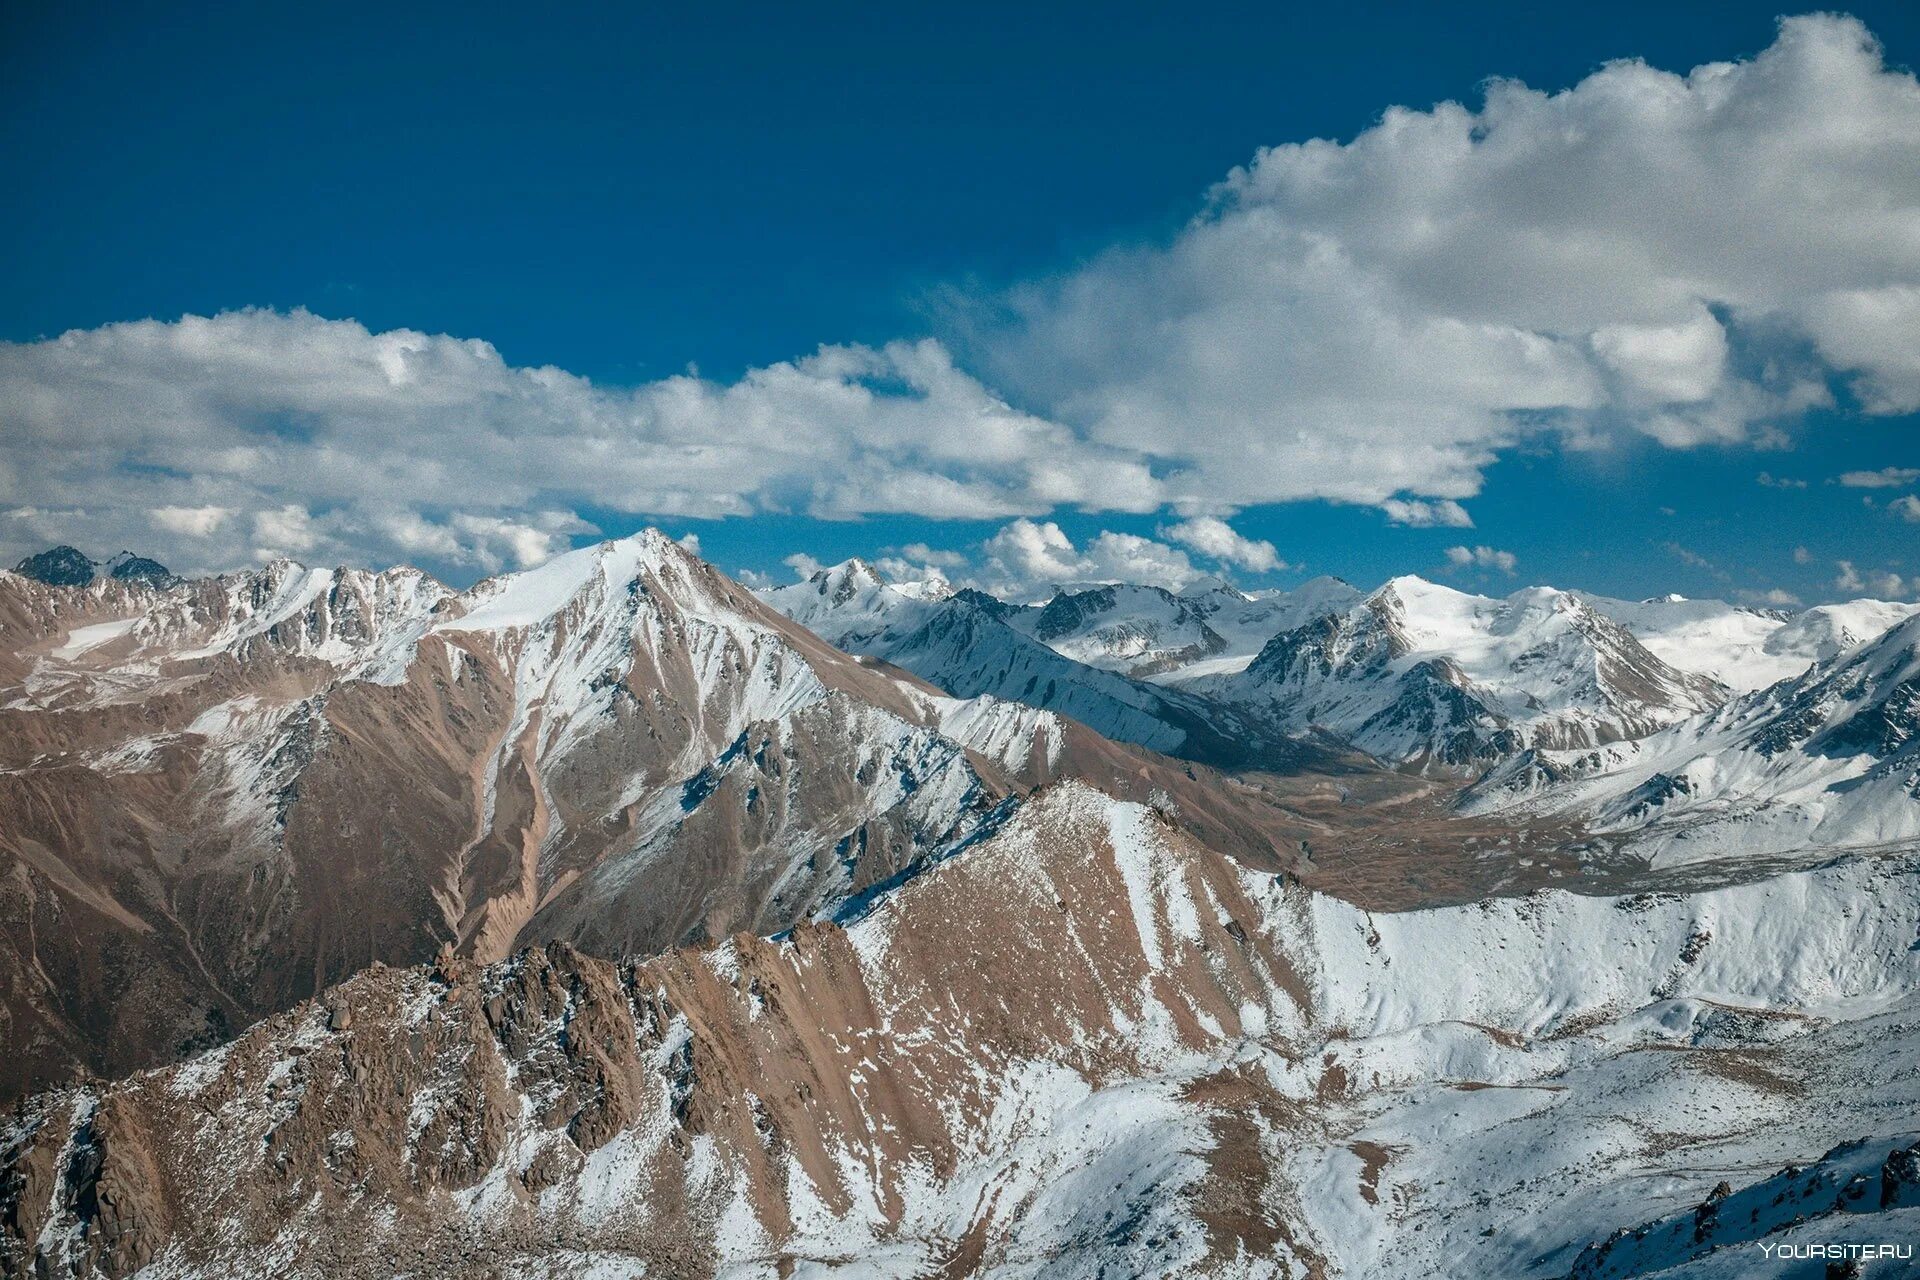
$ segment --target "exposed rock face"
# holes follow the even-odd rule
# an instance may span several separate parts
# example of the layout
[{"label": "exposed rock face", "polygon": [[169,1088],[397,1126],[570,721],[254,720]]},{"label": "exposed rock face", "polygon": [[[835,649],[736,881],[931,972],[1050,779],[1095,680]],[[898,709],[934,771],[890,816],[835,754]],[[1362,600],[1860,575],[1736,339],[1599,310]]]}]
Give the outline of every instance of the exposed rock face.
[{"label": "exposed rock face", "polygon": [[[882,659],[957,697],[993,697],[1034,706],[1080,722],[1107,738],[1214,767],[1295,771],[1337,765],[1337,756],[1325,744],[1263,723],[1230,707],[1121,673],[1135,667],[1164,671],[1165,663],[1132,661],[1146,651],[1119,638],[1119,630],[1140,636],[1142,624],[1121,621],[1090,636],[1088,622],[1111,615],[1122,592],[1133,602],[1143,598],[1179,615],[1179,627],[1205,636],[1176,641],[1180,648],[1225,643],[1202,619],[1221,612],[1223,601],[1188,602],[1156,588],[1116,587],[1060,596],[1046,610],[1008,604],[975,590],[927,593],[917,584],[891,584],[863,562],[850,561],[797,584],[763,593],[768,604],[850,652]],[[1241,606],[1258,605],[1239,596]]]},{"label": "exposed rock face", "polygon": [[165,585],[173,580],[173,576],[167,568],[155,560],[126,551],[122,551],[108,561],[106,567],[108,576],[116,580],[143,582],[155,585]]},{"label": "exposed rock face", "polygon": [[122,550],[104,563],[93,560],[72,546],[60,545],[24,559],[13,569],[15,573],[46,585],[61,587],[85,587],[101,576],[112,580],[164,585],[174,580],[168,569],[157,561]]},{"label": "exposed rock face", "polygon": [[1884,1141],[1856,1140],[1838,1145],[1804,1165],[1792,1164],[1738,1189],[1724,1180],[1693,1213],[1624,1227],[1580,1250],[1568,1280],[1618,1280],[1645,1275],[1713,1277],[1773,1273],[1842,1276],[1910,1274],[1918,1251],[1914,1228],[1920,1225],[1920,1197],[1902,1199],[1887,1190],[1901,1185],[1900,1163],[1913,1160],[1913,1146],[1891,1151],[1879,1176],[1872,1172],[1878,1153],[1887,1151]]},{"label": "exposed rock face", "polygon": [[85,586],[92,582],[99,567],[97,563],[72,546],[63,544],[25,558],[15,568],[14,572],[50,586]]},{"label": "exposed rock face", "polygon": [[1109,586],[1072,593],[1060,592],[1032,618],[1026,629],[1035,639],[1090,665],[1109,666],[1137,678],[1183,668],[1227,650],[1229,641],[1207,623],[1208,612],[1162,588]]},{"label": "exposed rock face", "polygon": [[[483,968],[451,955],[418,969],[375,968],[188,1064],[32,1099],[0,1138],[0,1256],[11,1274],[198,1276],[372,1274],[774,1276],[857,1262],[889,1275],[1296,1275],[1564,1274],[1595,1221],[1623,1222],[1732,1141],[1818,1141],[1862,1116],[1829,1094],[1829,1081],[1914,1039],[1920,873],[1911,863],[1831,867],[1761,886],[1657,901],[1543,897],[1395,916],[1365,913],[1214,856],[1153,811],[1065,783],[1030,800],[993,832],[835,923],[612,965],[556,943]],[[1594,1125],[1656,1123],[1662,1143],[1593,1144]],[[1856,964],[1841,976],[1821,948],[1837,924]],[[1749,1197],[1698,1186],[1726,1225]],[[1714,947],[1685,958],[1701,914],[1719,920]],[[1887,1116],[1912,1113],[1912,1081],[1883,1089]]]},{"label": "exposed rock face", "polygon": [[[1630,1275],[1698,1263],[1759,1229],[1806,1233],[1841,1211],[1909,1223],[1920,1057],[1920,871],[1913,861],[1916,622],[1681,729],[1625,742],[1702,691],[1580,600],[1549,592],[1447,605],[1459,631],[1442,654],[1414,583],[1281,637],[1246,675],[1331,700],[1342,733],[1439,776],[1373,770],[1302,732],[1322,716],[1164,688],[1074,660],[1021,629],[1041,613],[932,590],[903,612],[864,565],[841,566],[813,584],[835,618],[875,617],[874,650],[981,697],[951,697],[896,666],[839,652],[655,533],[455,593],[417,573],[269,567],[200,583],[112,571],[71,587],[0,574],[0,1087],[26,1096],[0,1131],[0,1275],[787,1276],[858,1267],[883,1275],[1241,1276]],[[1606,860],[1620,841],[1759,780],[1774,817],[1821,795],[1848,818],[1732,878]],[[1080,602],[1052,642],[1121,643],[1119,594]],[[1591,782],[1644,752],[1649,768],[1570,816],[1537,799]],[[1475,790],[1490,814],[1448,812],[1460,768],[1516,751]],[[1219,774],[1205,758],[1326,763],[1327,775]],[[1756,1181],[1784,1149],[1817,1163]]]},{"label": "exposed rock face", "polygon": [[1883,1210],[1902,1208],[1920,1208],[1920,1142],[1912,1146],[1890,1152],[1881,1169],[1879,1207]]}]

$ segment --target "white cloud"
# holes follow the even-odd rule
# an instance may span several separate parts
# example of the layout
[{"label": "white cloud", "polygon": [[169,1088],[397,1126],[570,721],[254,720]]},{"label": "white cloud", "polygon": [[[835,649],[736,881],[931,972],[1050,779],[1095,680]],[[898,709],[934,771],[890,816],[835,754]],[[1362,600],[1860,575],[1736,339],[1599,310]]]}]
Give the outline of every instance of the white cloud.
[{"label": "white cloud", "polygon": [[1625,402],[1639,406],[1708,401],[1720,387],[1727,361],[1728,345],[1725,327],[1703,306],[1679,324],[1615,324],[1602,326],[1593,332],[1589,341],[1604,367],[1618,380]]},{"label": "white cloud", "polygon": [[1782,588],[1773,588],[1764,590],[1740,590],[1735,594],[1743,603],[1778,608],[1786,608],[1798,606],[1802,603],[1801,598]]},{"label": "white cloud", "polygon": [[299,504],[289,504],[275,510],[256,512],[253,517],[253,536],[257,545],[256,554],[261,560],[284,555],[295,556],[311,551],[320,544],[322,534],[315,526],[310,513]]},{"label": "white cloud", "polygon": [[1910,522],[1920,523],[1920,498],[1913,495],[1906,495],[1889,503],[1888,509],[1900,515],[1905,521]]},{"label": "white cloud", "polygon": [[[1141,460],[1079,438],[1064,426],[1013,409],[958,367],[937,341],[823,348],[811,357],[752,370],[731,385],[681,375],[627,390],[608,389],[556,368],[513,368],[488,343],[404,330],[373,334],[360,324],[297,312],[244,311],[168,323],[143,321],[72,332],[50,341],[0,345],[0,402],[8,405],[0,506],[105,504],[77,541],[147,546],[158,529],[205,543],[184,548],[199,561],[239,563],[263,545],[276,552],[370,559],[417,554],[427,546],[451,565],[538,555],[543,526],[518,535],[484,520],[523,521],[524,513],[598,508],[657,517],[712,517],[770,511],[841,517],[873,512],[994,519],[1072,504],[1147,512],[1161,505],[1160,487]],[[152,513],[217,509],[234,513],[202,533]]]},{"label": "white cloud", "polygon": [[1471,516],[1460,503],[1449,499],[1433,501],[1388,499],[1379,504],[1380,509],[1386,514],[1390,523],[1415,527],[1442,527],[1473,528]]},{"label": "white cloud", "polygon": [[1879,598],[1898,599],[1906,594],[1911,584],[1899,573],[1882,569],[1861,571],[1849,560],[1836,561],[1837,574],[1832,585],[1839,591],[1847,593],[1865,592]]},{"label": "white cloud", "polygon": [[[433,520],[407,510],[373,514],[367,528],[409,559],[429,559],[490,573],[533,567],[570,547],[574,535],[598,533],[597,528],[566,511],[535,512],[515,518],[465,512],[454,513],[444,521]],[[350,544],[342,537],[329,551],[345,554]],[[339,527],[343,518],[335,517],[332,524]]]},{"label": "white cloud", "polygon": [[1512,575],[1517,567],[1517,557],[1509,551],[1495,549],[1485,545],[1473,546],[1454,546],[1446,549],[1445,554],[1449,565],[1456,568],[1478,567],[1496,569],[1505,574]]},{"label": "white cloud", "polygon": [[1908,283],[1830,292],[1812,300],[1808,308],[1807,325],[1823,356],[1839,368],[1859,371],[1853,389],[1866,412],[1878,414],[1908,413],[1920,408],[1920,311],[1920,287]]},{"label": "white cloud", "polygon": [[1920,480],[1920,468],[1903,468],[1890,466],[1876,470],[1849,471],[1838,477],[1838,483],[1847,487],[1871,489],[1905,487]]},{"label": "white cloud", "polygon": [[805,553],[796,552],[783,558],[782,563],[791,569],[799,580],[806,580],[826,567],[819,560]]},{"label": "white cloud", "polygon": [[1181,590],[1206,577],[1180,548],[1141,536],[1104,530],[1080,548],[1056,523],[1021,519],[1009,523],[982,544],[986,565],[969,579],[970,583],[1007,598],[1025,600],[1050,595],[1055,587],[1100,582],[1126,582]]},{"label": "white cloud", "polygon": [[964,554],[956,551],[936,549],[923,542],[909,543],[898,549],[899,556],[918,563],[946,569],[955,569],[966,565],[967,559]]},{"label": "white cloud", "polygon": [[750,568],[743,567],[733,570],[730,576],[750,590],[759,591],[775,587],[779,583],[772,575]]},{"label": "white cloud", "polygon": [[1064,279],[1013,295],[1014,325],[980,321],[972,336],[995,382],[1110,444],[1153,458],[1174,501],[1218,507],[1309,497],[1382,505],[1402,492],[1456,500],[1476,493],[1489,460],[1530,437],[1592,445],[1634,429],[1676,448],[1736,440],[1774,448],[1788,441],[1778,424],[1827,399],[1826,376],[1849,373],[1869,409],[1892,412],[1920,398],[1920,93],[1911,74],[1886,69],[1872,37],[1853,19],[1814,15],[1783,22],[1776,43],[1750,61],[1702,65],[1683,77],[1636,61],[1612,62],[1563,93],[1494,81],[1480,110],[1448,102],[1424,112],[1396,108],[1349,143],[1321,140],[1266,149],[1219,186],[1209,207],[1168,246],[1112,253]]},{"label": "white cloud", "polygon": [[1163,529],[1163,536],[1225,564],[1240,567],[1255,573],[1276,571],[1287,567],[1271,541],[1250,539],[1238,533],[1226,521],[1210,516],[1197,516]]},{"label": "white cloud", "polygon": [[1795,563],[1803,565],[1813,563],[1814,557],[1810,550],[1804,546],[1796,546],[1793,551],[1792,556]]},{"label": "white cloud", "polygon": [[881,556],[874,561],[874,567],[890,581],[898,583],[947,583],[947,574],[940,568],[922,561],[918,562],[898,556]]},{"label": "white cloud", "polygon": [[200,538],[211,536],[235,514],[230,508],[209,505],[196,507],[171,506],[154,508],[149,514],[154,526],[164,531]]}]

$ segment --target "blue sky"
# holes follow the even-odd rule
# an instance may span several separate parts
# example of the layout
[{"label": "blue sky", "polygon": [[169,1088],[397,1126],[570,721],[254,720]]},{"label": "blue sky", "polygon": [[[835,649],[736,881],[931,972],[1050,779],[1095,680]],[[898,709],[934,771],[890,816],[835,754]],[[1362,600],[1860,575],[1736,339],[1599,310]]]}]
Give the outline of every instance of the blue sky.
[{"label": "blue sky", "polygon": [[[1365,583],[1410,570],[1485,589],[1545,581],[1627,594],[1913,595],[1920,569],[1913,434],[1915,168],[1900,71],[1920,60],[1920,16],[1909,3],[1851,6],[1885,53],[1863,61],[1833,29],[1784,53],[1766,5],[1478,6],[1470,22],[1428,6],[1098,8],[694,6],[565,15],[340,6],[321,15],[16,4],[0,20],[0,167],[23,178],[1,204],[0,549],[11,555],[58,536],[103,554],[126,542],[188,568],[219,568],[279,550],[311,559],[418,560],[457,581],[645,522],[692,533],[722,567],[786,576],[783,560],[926,547],[964,557],[943,567],[1018,589],[1052,571],[1228,572],[1256,587],[1330,571]],[[1593,82],[1564,106],[1486,107],[1490,77],[1558,95],[1620,57],[1677,73],[1770,50],[1741,92],[1782,121],[1820,117],[1791,148],[1711,118],[1713,88],[1695,84],[1700,119],[1646,122],[1667,89],[1643,76]],[[1380,140],[1382,112],[1451,101],[1482,117],[1468,132],[1510,152],[1424,181],[1406,180],[1449,146],[1444,111]],[[1612,164],[1621,185],[1657,172],[1662,180],[1584,219],[1557,197]],[[373,388],[356,382],[395,331],[491,345],[398,341],[432,368]],[[1507,252],[1526,239],[1612,238],[1622,265]],[[760,431],[769,447],[819,430],[821,462],[753,473]],[[1253,165],[1259,149],[1372,132],[1373,147]],[[1185,526],[1222,517],[1249,543],[1220,563]],[[1599,139],[1594,161],[1539,139],[1570,119]],[[1412,528],[1392,514],[1452,502],[1473,521]],[[950,456],[974,432],[1000,452],[985,470]],[[769,379],[825,345],[858,354]],[[1308,189],[1302,175],[1321,163],[1352,200]],[[184,330],[174,322],[246,309],[249,321]],[[1059,526],[1043,538],[1001,536],[1021,519]],[[1237,166],[1253,166],[1239,191],[1208,195]],[[1426,256],[1409,242],[1453,225]]]}]

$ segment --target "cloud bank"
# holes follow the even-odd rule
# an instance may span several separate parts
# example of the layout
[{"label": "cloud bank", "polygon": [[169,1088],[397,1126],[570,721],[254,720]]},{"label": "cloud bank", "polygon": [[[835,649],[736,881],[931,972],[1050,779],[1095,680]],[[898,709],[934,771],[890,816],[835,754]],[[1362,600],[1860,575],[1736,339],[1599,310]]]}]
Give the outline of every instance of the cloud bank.
[{"label": "cloud bank", "polygon": [[[1809,408],[1835,401],[1871,416],[1920,410],[1920,90],[1850,18],[1788,19],[1771,47],[1749,61],[1703,65],[1684,75],[1618,61],[1558,94],[1495,81],[1481,105],[1392,110],[1356,139],[1273,146],[1227,176],[1171,243],[1116,250],[1058,278],[956,303],[931,337],[876,346],[830,346],[724,384],[689,376],[615,389],[554,367],[514,367],[486,342],[267,310],[118,324],[0,348],[0,540],[16,546],[74,534],[162,551],[181,567],[216,567],[279,552],[319,559],[420,559],[471,573],[533,563],[593,530],[596,511],[666,519],[790,512],[833,518],[885,513],[1017,521],[1001,555],[1008,572],[1135,563],[1150,580],[1173,581],[1188,550],[1256,572],[1279,561],[1270,545],[1231,541],[1216,522],[1250,505],[1312,499],[1377,506],[1395,525],[1466,528],[1486,467],[1513,448],[1582,448],[1633,435],[1673,448],[1781,441]],[[1177,514],[1164,543],[1061,546],[1044,517],[1059,509]]]}]

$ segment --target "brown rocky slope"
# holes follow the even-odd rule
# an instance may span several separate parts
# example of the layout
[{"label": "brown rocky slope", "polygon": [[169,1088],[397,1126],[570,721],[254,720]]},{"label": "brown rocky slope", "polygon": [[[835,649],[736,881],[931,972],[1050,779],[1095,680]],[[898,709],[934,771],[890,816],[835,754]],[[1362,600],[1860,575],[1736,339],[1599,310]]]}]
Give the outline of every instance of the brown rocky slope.
[{"label": "brown rocky slope", "polygon": [[84,1072],[113,1075],[193,1052],[377,962],[424,963],[445,948],[485,962],[556,937],[608,956],[643,954],[736,931],[775,933],[964,840],[1009,797],[1060,776],[1089,777],[1111,792],[1180,806],[1214,844],[1262,862],[1317,829],[1253,786],[1222,787],[1210,772],[1108,742],[1073,722],[1012,703],[948,699],[915,678],[837,652],[663,536],[649,531],[456,594],[413,571],[310,570],[285,562],[219,580],[58,588],[0,573],[0,1040],[0,1100]]},{"label": "brown rocky slope", "polygon": [[[556,943],[485,967],[451,956],[428,968],[370,970],[190,1063],[32,1098],[0,1136],[0,1259],[8,1275],[286,1276],[1242,1276],[1561,1274],[1587,1236],[1645,1219],[1654,1189],[1721,1178],[1734,1141],[1827,1143],[1851,1125],[1911,1128],[1920,1082],[1885,1068],[1918,1041],[1920,872],[1911,861],[1850,862],[1735,890],[1609,900],[1559,893],[1395,916],[1373,915],[1208,852],[1161,814],[1070,783],[1043,790],[988,834],[836,923],[613,965]],[[1876,1106],[1852,1104],[1840,1081],[1878,1062]]]}]

